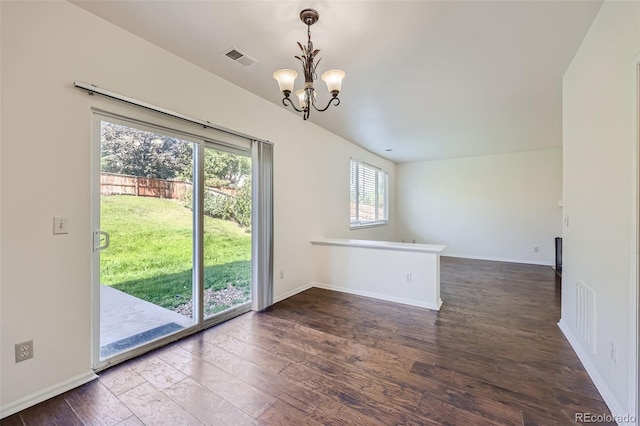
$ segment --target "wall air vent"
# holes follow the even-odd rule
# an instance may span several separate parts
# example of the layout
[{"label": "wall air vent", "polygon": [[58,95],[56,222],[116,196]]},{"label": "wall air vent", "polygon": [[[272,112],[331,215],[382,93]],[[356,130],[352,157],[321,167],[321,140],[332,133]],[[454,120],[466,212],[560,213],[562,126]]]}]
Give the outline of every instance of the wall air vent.
[{"label": "wall air vent", "polygon": [[585,283],[578,281],[576,287],[576,327],[579,335],[584,341],[591,352],[595,353],[595,294],[592,289],[588,287]]},{"label": "wall air vent", "polygon": [[256,63],[257,60],[243,52],[234,47],[233,47],[223,52],[223,54],[236,62],[244,66],[250,66]]}]

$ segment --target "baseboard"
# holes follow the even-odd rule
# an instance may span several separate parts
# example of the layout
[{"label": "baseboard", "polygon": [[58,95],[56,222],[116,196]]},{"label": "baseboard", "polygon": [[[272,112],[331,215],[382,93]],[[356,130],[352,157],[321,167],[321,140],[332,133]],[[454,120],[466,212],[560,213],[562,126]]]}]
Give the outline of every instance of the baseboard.
[{"label": "baseboard", "polygon": [[0,407],[0,418],[4,418],[11,415],[49,399],[94,380],[99,377],[92,371],[76,376],[46,388],[10,403]]},{"label": "baseboard", "polygon": [[[610,410],[613,417],[623,419],[631,413],[626,412],[608,387],[587,353],[566,323],[562,318],[557,324],[569,342],[600,394]],[[591,413],[594,414],[603,414],[601,413]],[[621,424],[630,424],[628,423],[618,423]]]},{"label": "baseboard", "polygon": [[274,297],[274,302],[272,303],[276,303],[283,300],[302,292],[307,290],[314,286],[311,282],[307,284],[303,285],[294,289]]},{"label": "baseboard", "polygon": [[479,260],[483,260],[503,262],[514,263],[526,264],[546,266],[555,266],[555,262],[543,261],[526,260],[506,258],[490,257],[481,256],[463,255],[456,254],[444,252],[440,254],[443,257],[449,257],[470,259]]},{"label": "baseboard", "polygon": [[440,299],[437,304],[418,302],[414,300],[390,296],[383,294],[359,290],[338,286],[314,282],[312,286],[323,289],[335,291],[382,300],[413,306],[439,311],[443,301]]}]

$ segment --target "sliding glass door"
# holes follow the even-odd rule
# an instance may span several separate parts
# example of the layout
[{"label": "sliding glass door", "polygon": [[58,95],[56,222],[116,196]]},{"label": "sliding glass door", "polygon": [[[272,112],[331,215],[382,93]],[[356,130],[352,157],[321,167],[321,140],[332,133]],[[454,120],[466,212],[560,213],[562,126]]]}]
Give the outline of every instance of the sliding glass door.
[{"label": "sliding glass door", "polygon": [[203,226],[204,290],[203,312],[206,319],[237,306],[251,303],[251,247],[252,243],[251,214],[251,161],[249,157],[223,151],[207,146],[204,153],[204,222]]},{"label": "sliding glass door", "polygon": [[150,345],[188,332],[205,324],[250,310],[252,250],[251,213],[252,205],[250,153],[201,140],[162,128],[109,116],[96,115],[95,123],[99,130],[99,161],[94,213],[94,291],[100,302],[96,313],[99,355],[94,363],[97,368],[136,355]]}]

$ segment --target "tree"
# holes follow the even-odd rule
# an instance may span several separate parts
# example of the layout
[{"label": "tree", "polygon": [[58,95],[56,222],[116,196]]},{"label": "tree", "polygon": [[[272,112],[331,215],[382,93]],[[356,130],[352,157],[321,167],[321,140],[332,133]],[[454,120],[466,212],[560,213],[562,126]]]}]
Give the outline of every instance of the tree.
[{"label": "tree", "polygon": [[102,171],[107,172],[124,174],[161,179],[174,179],[187,174],[192,175],[193,163],[193,143],[138,129],[107,122],[102,122],[101,142],[102,146],[101,159]]},{"label": "tree", "polygon": [[[101,165],[104,172],[124,174],[161,179],[177,179],[193,181],[193,143],[164,135],[103,121],[101,137],[102,149]],[[251,169],[251,162],[250,158],[213,149],[204,149],[204,156],[205,186],[228,187],[236,188],[242,186],[242,182],[247,179]]]},{"label": "tree", "polygon": [[[205,149],[204,166],[205,186],[212,187],[238,188],[249,175],[251,170],[251,162],[250,158],[235,154],[228,153],[212,149]],[[192,173],[192,169],[189,169],[187,175],[183,176],[185,180],[193,180]]]},{"label": "tree", "polygon": [[251,169],[251,163],[249,158],[235,154],[232,154],[211,149],[207,149],[205,152],[204,166],[205,180],[215,179],[219,180],[221,184],[212,186],[224,186],[237,187],[241,180],[249,174]]}]

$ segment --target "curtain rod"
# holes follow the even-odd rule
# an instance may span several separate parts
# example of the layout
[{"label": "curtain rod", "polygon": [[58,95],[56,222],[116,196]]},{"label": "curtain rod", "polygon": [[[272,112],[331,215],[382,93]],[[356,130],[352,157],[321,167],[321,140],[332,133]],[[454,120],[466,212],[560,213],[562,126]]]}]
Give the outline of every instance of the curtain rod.
[{"label": "curtain rod", "polygon": [[160,107],[118,94],[101,88],[95,85],[77,81],[73,82],[74,87],[85,90],[91,95],[97,94],[136,106],[160,113],[185,121],[202,126],[205,128],[209,128],[243,138],[273,145],[271,142],[219,126],[213,124],[208,121],[197,119]]}]

